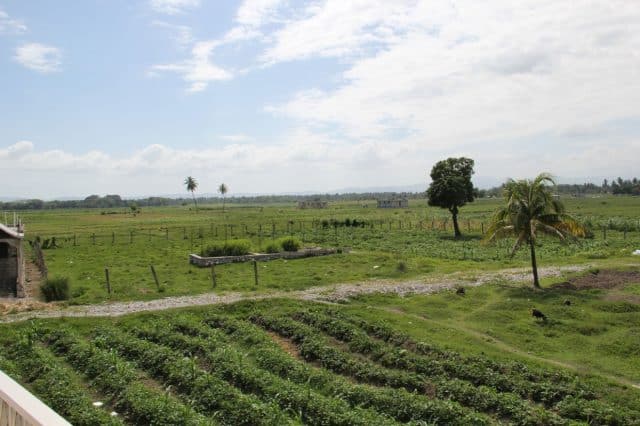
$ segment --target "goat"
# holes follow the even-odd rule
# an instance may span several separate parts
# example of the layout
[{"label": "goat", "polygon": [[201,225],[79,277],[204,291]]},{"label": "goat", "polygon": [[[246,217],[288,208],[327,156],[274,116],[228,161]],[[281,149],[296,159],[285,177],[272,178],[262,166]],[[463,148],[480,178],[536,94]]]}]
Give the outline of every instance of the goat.
[{"label": "goat", "polygon": [[532,308],[531,312],[533,317],[534,317],[537,319],[541,319],[546,322],[547,318],[544,313],[543,313],[539,310],[535,308]]}]

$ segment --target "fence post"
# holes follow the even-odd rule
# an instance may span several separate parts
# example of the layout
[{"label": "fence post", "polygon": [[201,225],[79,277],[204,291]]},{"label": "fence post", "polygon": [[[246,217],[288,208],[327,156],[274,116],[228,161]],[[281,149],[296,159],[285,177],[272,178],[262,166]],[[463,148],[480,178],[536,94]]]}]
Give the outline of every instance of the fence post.
[{"label": "fence post", "polygon": [[130,245],[133,241],[133,231],[130,230],[129,232],[130,236]]},{"label": "fence post", "polygon": [[167,226],[165,229],[165,239],[168,240],[169,240],[169,230]]},{"label": "fence post", "polygon": [[257,262],[258,261],[254,260],[253,261],[254,277],[255,281],[255,285],[257,288],[258,284],[258,273]]},{"label": "fence post", "polygon": [[115,242],[115,232],[112,232],[112,246]]},{"label": "fence post", "polygon": [[215,287],[216,289],[217,283],[215,269],[215,263],[211,265],[212,285],[214,289]]},{"label": "fence post", "polygon": [[481,233],[484,234],[484,222],[481,222]]},{"label": "fence post", "polygon": [[150,267],[155,283],[157,287],[158,291],[160,291],[160,285],[155,269],[153,265],[150,265]]},{"label": "fence post", "polygon": [[77,244],[76,235],[74,232],[73,239],[73,245],[76,246]]},{"label": "fence post", "polygon": [[109,273],[109,270],[106,266],[105,268],[105,273],[106,281],[106,285],[109,296],[111,296],[111,289]]},{"label": "fence post", "polygon": [[92,236],[91,236],[93,244],[94,246],[96,243],[96,237],[95,233],[92,233]]}]

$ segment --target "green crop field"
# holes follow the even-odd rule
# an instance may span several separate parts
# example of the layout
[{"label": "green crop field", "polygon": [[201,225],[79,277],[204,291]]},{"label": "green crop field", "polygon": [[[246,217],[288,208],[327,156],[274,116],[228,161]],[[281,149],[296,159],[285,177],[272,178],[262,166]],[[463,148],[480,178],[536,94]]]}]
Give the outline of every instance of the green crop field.
[{"label": "green crop field", "polygon": [[[315,424],[319,425],[424,424],[638,424],[640,417],[639,391],[609,380],[607,370],[615,371],[618,377],[637,377],[640,372],[638,357],[629,356],[623,370],[618,368],[626,351],[638,352],[638,340],[623,342],[624,330],[618,330],[617,339],[598,339],[597,354],[579,353],[592,334],[616,337],[616,332],[606,330],[627,324],[640,325],[639,309],[622,312],[608,320],[601,312],[594,293],[574,295],[575,306],[567,310],[554,308],[566,294],[534,296],[519,288],[488,286],[461,297],[451,293],[400,301],[393,297],[372,297],[341,306],[283,300],[244,302],[229,306],[133,315],[119,320],[99,319],[68,319],[30,322],[2,327],[2,367],[75,424],[243,424],[248,425]],[[550,363],[543,357],[568,351],[576,351],[574,362],[589,355],[599,355],[586,365],[589,376]],[[528,318],[525,298],[534,297],[551,316],[554,322],[542,325]],[[536,360],[502,349],[494,343],[501,338],[529,353],[541,353]],[[493,329],[493,338],[476,339],[476,334],[460,329],[467,320],[477,330]],[[604,330],[585,334],[578,326],[588,318],[591,326]],[[496,315],[511,301],[507,323]],[[441,323],[454,316],[451,327]]]},{"label": "green crop field", "polygon": [[[217,292],[256,292],[282,290],[297,290],[313,286],[382,278],[403,278],[460,271],[490,270],[528,265],[528,253],[524,249],[513,258],[509,256],[511,242],[506,240],[490,245],[481,244],[482,233],[499,201],[481,199],[461,209],[460,224],[465,237],[461,240],[453,240],[450,217],[448,211],[426,206],[426,201],[413,201],[408,209],[376,209],[374,201],[333,203],[325,210],[299,210],[290,205],[247,206],[233,204],[223,213],[220,207],[202,206],[197,213],[190,206],[143,209],[140,214],[132,215],[129,210],[72,210],[28,212],[24,214],[28,239],[55,239],[56,247],[44,251],[50,276],[66,276],[71,280],[71,304],[94,303],[111,300],[134,300],[203,293],[212,290],[211,271],[188,265],[188,253],[198,253],[209,244],[239,238],[251,240],[254,252],[262,251],[274,239],[290,235],[297,236],[306,246],[351,247],[351,253],[292,261],[261,262],[259,270],[259,285],[255,286],[252,266],[247,264],[233,264],[216,267]],[[600,197],[565,199],[568,209],[588,224],[593,233],[592,238],[566,243],[543,239],[538,250],[541,265],[596,263],[606,265],[633,262],[632,251],[640,246],[640,199],[636,197]],[[109,269],[112,293],[108,295],[105,280],[105,268]],[[149,265],[154,265],[161,285],[156,287]]]},{"label": "green crop field", "polygon": [[[71,297],[54,305],[57,318],[27,320],[10,312],[0,320],[21,320],[0,325],[0,367],[75,425],[120,424],[187,425],[350,425],[401,424],[640,425],[640,257],[631,253],[640,247],[640,197],[605,197],[565,199],[566,206],[590,229],[589,238],[564,243],[544,237],[538,241],[539,266],[557,271],[542,278],[542,290],[533,290],[528,271],[503,275],[505,269],[530,267],[526,249],[510,257],[511,240],[486,245],[480,241],[499,200],[478,200],[462,209],[459,219],[464,238],[454,239],[448,212],[414,200],[408,209],[377,209],[374,202],[337,202],[322,210],[299,210],[290,205],[250,206],[230,203],[224,213],[218,206],[201,206],[197,212],[190,206],[145,208],[135,216],[125,209],[28,211],[23,216],[29,241],[40,240],[50,277],[68,277]],[[188,256],[216,243],[238,239],[249,240],[252,251],[261,252],[276,239],[294,235],[306,246],[351,248],[332,255],[302,259],[259,262],[257,286],[252,263],[217,265],[214,289],[210,269],[189,265]],[[162,311],[111,317],[74,318],[64,316],[78,308],[89,310],[114,303],[210,293],[269,298],[172,310],[169,301]],[[454,287],[432,294],[355,292],[346,298],[322,297],[331,284],[368,282],[370,286],[411,281],[428,285],[450,280],[466,290],[460,295]],[[315,288],[315,301],[301,300],[299,290]],[[532,318],[532,307],[546,314],[544,320]],[[110,271],[111,294],[106,290],[105,267]],[[152,264],[159,276],[158,287],[149,269]]]}]

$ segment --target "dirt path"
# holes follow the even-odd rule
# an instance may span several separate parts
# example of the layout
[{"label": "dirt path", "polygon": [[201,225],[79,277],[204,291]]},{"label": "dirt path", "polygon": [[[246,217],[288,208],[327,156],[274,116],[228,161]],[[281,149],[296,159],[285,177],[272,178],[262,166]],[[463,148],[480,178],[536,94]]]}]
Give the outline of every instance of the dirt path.
[{"label": "dirt path", "polygon": [[[185,307],[228,304],[244,300],[259,300],[277,298],[290,298],[314,301],[342,301],[358,295],[375,293],[407,295],[412,294],[429,294],[452,289],[461,286],[479,286],[498,279],[516,282],[530,280],[530,271],[523,268],[481,273],[471,279],[466,278],[461,272],[445,276],[431,277],[403,281],[391,280],[375,280],[356,283],[348,283],[309,288],[304,290],[285,292],[273,292],[256,295],[248,295],[241,293],[228,293],[220,295],[211,292],[199,295],[170,297],[148,301],[117,302],[94,305],[81,305],[62,308],[58,306],[48,306],[43,309],[0,316],[0,323],[16,322],[36,318],[85,317],[115,317],[137,312],[154,311]],[[576,272],[587,269],[591,265],[569,266],[540,268],[539,273],[541,277],[558,276],[567,272]]]}]

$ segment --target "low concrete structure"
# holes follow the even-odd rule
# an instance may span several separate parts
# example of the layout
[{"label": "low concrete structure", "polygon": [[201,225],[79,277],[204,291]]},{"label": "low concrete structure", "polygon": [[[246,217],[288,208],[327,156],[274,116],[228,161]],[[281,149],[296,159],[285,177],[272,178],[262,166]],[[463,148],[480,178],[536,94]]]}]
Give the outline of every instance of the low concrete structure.
[{"label": "low concrete structure", "polygon": [[0,370],[0,425],[18,426],[70,426],[72,425],[36,397]]},{"label": "low concrete structure", "polygon": [[400,198],[396,199],[391,199],[377,200],[377,207],[380,208],[408,208],[408,199],[406,198]]},{"label": "low concrete structure", "polygon": [[[196,254],[189,254],[189,263],[201,267],[206,267],[214,265],[252,261],[266,261],[278,259],[293,259],[317,256],[329,255],[338,253],[340,249],[330,248],[308,248],[293,252],[285,252],[262,254],[251,254],[240,256],[203,257]],[[341,249],[342,252],[349,252],[349,249]]]},{"label": "low concrete structure", "polygon": [[25,267],[23,248],[24,229],[21,223],[15,224],[13,226],[5,225],[0,223],[0,297],[14,296],[15,297],[25,297],[24,283]]},{"label": "low concrete structure", "polygon": [[308,200],[306,201],[298,201],[297,207],[300,209],[323,209],[328,207],[328,203],[326,201],[316,200]]}]

